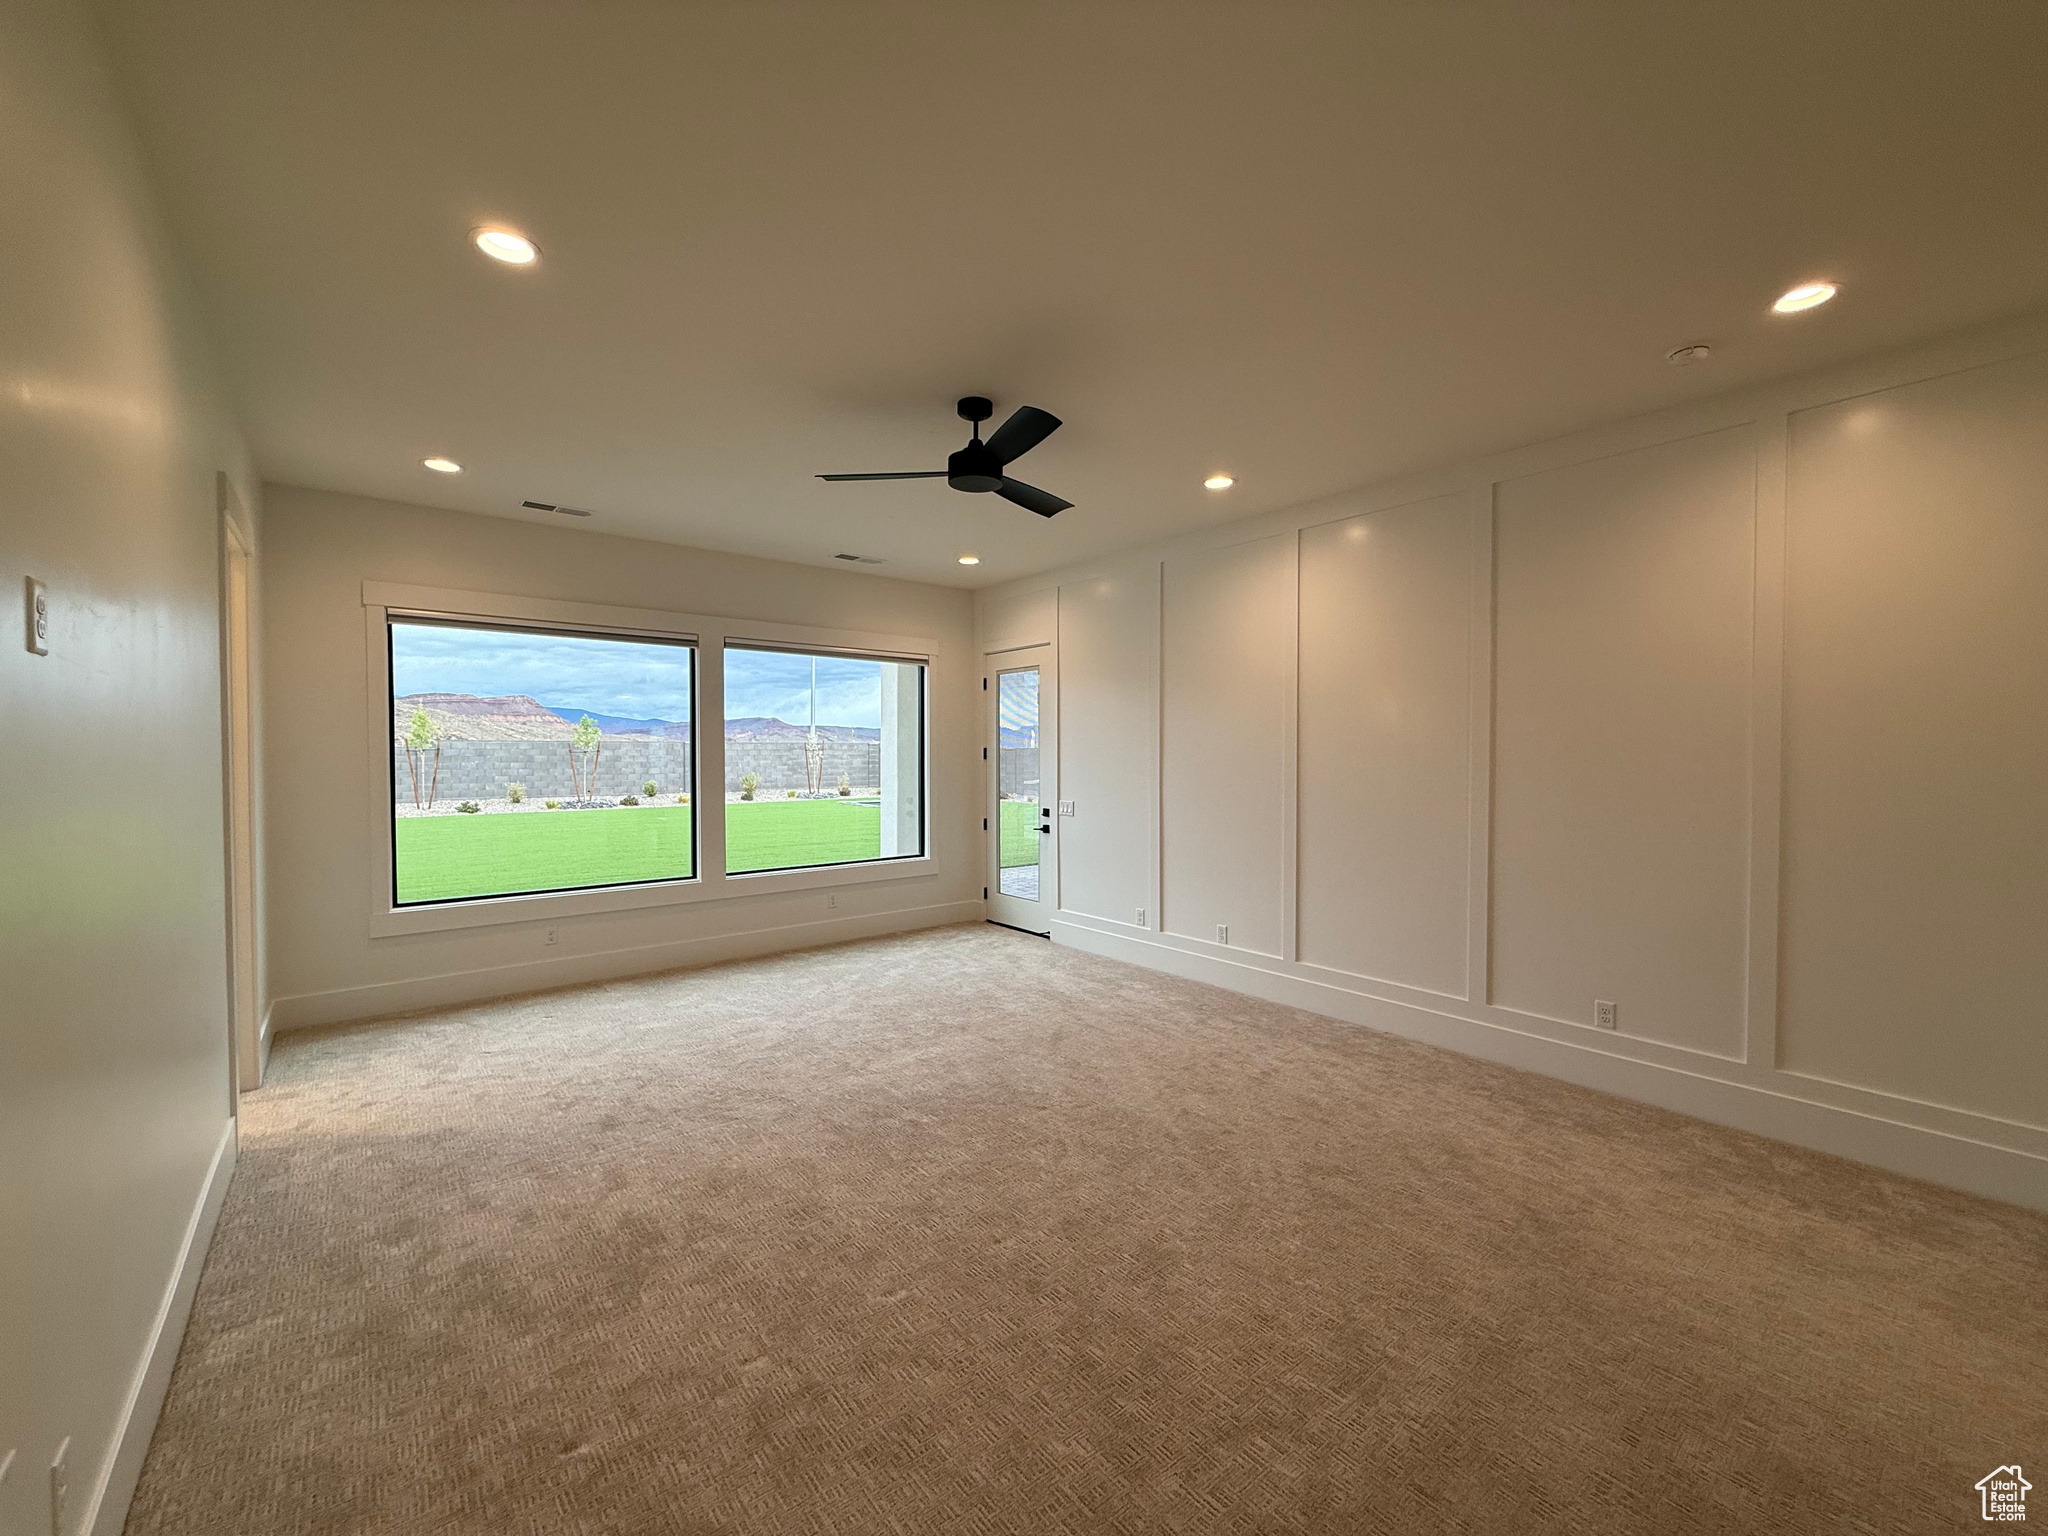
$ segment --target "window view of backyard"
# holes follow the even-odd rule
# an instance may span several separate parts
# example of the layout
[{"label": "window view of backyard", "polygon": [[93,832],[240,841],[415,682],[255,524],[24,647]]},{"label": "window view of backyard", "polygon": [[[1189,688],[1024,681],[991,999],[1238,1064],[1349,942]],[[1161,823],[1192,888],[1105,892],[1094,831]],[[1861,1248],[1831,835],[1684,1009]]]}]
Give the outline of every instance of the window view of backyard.
[{"label": "window view of backyard", "polygon": [[924,667],[919,663],[728,645],[724,651],[726,868],[732,874],[920,856],[923,850]]},{"label": "window view of backyard", "polygon": [[390,625],[394,899],[400,905],[690,878],[694,871],[692,715],[695,649],[686,644],[394,619]]},{"label": "window view of backyard", "polygon": [[[390,624],[394,900],[405,905],[684,879],[695,874],[694,645],[395,618]],[[924,667],[917,663],[734,646],[725,649],[726,868],[744,873],[919,856],[923,851]]]},{"label": "window view of backyard", "polygon": [[998,885],[1001,894],[1035,901],[1040,894],[1039,670],[1034,668],[999,673],[997,684],[999,855]]}]

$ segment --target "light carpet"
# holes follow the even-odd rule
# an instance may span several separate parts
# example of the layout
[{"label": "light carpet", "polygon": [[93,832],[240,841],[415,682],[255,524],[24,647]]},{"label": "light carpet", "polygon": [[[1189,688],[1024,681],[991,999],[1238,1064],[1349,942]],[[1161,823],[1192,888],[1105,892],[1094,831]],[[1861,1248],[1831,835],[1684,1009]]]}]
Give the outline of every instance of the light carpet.
[{"label": "light carpet", "polygon": [[2012,1461],[2048,1472],[2048,1220],[2026,1212],[993,928],[974,925],[283,1038],[266,1087],[245,1101],[240,1160],[127,1530],[132,1533],[421,1533],[1909,1532],[1981,1529],[1975,1480]]}]

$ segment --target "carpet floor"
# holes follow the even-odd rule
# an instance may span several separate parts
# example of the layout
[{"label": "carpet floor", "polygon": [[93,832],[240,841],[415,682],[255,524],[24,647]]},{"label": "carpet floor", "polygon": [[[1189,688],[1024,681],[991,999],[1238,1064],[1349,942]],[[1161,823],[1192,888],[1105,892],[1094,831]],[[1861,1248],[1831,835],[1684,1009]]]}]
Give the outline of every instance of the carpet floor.
[{"label": "carpet floor", "polygon": [[131,1536],[486,1533],[1658,1532],[1981,1530],[1975,1481],[2004,1463],[2048,1466],[2048,1218],[981,925],[478,1005],[280,1039],[269,1084],[246,1100],[238,1165],[127,1529]]}]

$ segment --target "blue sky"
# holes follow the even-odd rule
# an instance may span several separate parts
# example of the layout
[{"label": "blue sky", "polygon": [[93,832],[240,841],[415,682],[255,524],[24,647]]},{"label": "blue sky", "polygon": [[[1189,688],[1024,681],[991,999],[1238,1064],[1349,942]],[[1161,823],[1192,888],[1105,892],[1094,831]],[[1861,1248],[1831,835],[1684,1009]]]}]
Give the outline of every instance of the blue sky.
[{"label": "blue sky", "polygon": [[[547,706],[638,718],[681,720],[688,716],[689,649],[672,645],[549,634],[532,634],[395,622],[392,627],[393,682],[397,695],[431,692],[466,693],[484,697],[525,694]],[[726,717],[767,716],[805,725],[810,719],[811,659],[779,652],[726,650]],[[880,662],[840,657],[817,658],[818,724],[874,727],[880,725]]]},{"label": "blue sky", "polygon": [[[725,652],[725,715],[728,719],[761,716],[779,718],[795,724],[809,724],[813,658],[782,653],[728,648]],[[881,662],[842,657],[817,657],[817,724],[879,727]]]},{"label": "blue sky", "polygon": [[1001,725],[1013,732],[1030,734],[1034,742],[1038,724],[1039,673],[1036,669],[1003,674],[999,677],[998,696],[998,712]]}]

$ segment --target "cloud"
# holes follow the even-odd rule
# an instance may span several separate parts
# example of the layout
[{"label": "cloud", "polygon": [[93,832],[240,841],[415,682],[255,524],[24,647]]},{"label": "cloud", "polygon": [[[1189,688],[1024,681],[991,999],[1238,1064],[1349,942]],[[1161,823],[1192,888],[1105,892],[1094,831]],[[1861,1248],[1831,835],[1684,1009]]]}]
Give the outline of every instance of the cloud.
[{"label": "cloud", "polygon": [[392,628],[393,690],[399,695],[426,692],[465,693],[485,697],[525,694],[548,706],[630,717],[679,721],[689,718],[692,646],[552,634],[535,634],[394,621]]},{"label": "cloud", "polygon": [[[486,697],[525,694],[552,708],[679,722],[689,718],[692,647],[661,643],[396,621],[392,625],[392,666],[395,693],[450,692]],[[802,726],[811,720],[813,658],[786,653],[729,648],[725,653],[725,717],[774,717]],[[816,720],[819,725],[879,727],[882,667],[895,663],[836,656],[816,657]]]},{"label": "cloud", "polygon": [[[725,717],[773,717],[800,725],[811,723],[813,658],[785,653],[728,648],[725,653]],[[815,657],[818,725],[879,727],[883,662],[848,657],[824,656]]]}]

